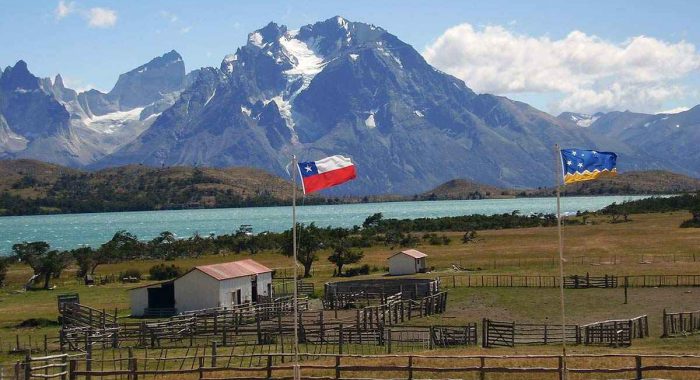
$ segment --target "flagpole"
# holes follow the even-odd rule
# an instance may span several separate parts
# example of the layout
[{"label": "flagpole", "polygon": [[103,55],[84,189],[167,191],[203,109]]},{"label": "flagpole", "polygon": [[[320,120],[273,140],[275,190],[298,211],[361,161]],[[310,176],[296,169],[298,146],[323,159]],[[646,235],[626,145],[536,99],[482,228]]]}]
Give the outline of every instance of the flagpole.
[{"label": "flagpole", "polygon": [[559,253],[560,300],[562,333],[562,371],[561,375],[563,380],[567,380],[567,365],[566,360],[567,356],[566,345],[566,321],[565,312],[564,289],[564,263],[563,244],[562,233],[560,192],[562,173],[562,162],[560,146],[555,143],[555,169],[557,205],[557,221]]},{"label": "flagpole", "polygon": [[298,168],[296,155],[292,155],[292,168],[293,172],[292,191],[293,195],[292,200],[292,220],[293,224],[292,228],[293,250],[293,265],[294,263],[293,274],[294,277],[293,282],[293,297],[294,327],[294,370],[294,379],[300,379],[299,357],[298,336],[298,281],[297,248],[297,244],[296,201],[296,180]]}]

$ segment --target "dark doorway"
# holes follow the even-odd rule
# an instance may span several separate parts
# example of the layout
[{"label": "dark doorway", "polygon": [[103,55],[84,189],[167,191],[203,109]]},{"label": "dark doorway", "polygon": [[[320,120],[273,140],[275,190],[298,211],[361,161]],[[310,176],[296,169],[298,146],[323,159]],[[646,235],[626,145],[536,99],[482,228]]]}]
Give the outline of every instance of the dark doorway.
[{"label": "dark doorway", "polygon": [[148,293],[148,309],[171,309],[175,307],[174,286],[173,282],[172,282],[162,284],[160,287],[153,287],[147,289]]},{"label": "dark doorway", "polygon": [[252,287],[251,291],[252,293],[252,297],[251,302],[256,303],[257,303],[258,296],[257,281],[257,277],[253,277],[253,278],[251,281],[251,287]]}]

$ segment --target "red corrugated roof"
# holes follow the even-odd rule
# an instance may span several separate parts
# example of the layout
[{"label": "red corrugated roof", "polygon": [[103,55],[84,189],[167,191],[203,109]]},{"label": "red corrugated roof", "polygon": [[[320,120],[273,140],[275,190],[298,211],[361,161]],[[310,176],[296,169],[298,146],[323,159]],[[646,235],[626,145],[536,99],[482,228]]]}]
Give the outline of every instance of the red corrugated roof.
[{"label": "red corrugated roof", "polygon": [[271,272],[273,271],[271,269],[251,259],[247,259],[238,261],[200,266],[194,267],[197,269],[218,280],[222,280]]},{"label": "red corrugated roof", "polygon": [[414,249],[409,249],[407,250],[401,251],[394,254],[389,257],[390,258],[396,255],[401,254],[405,254],[412,257],[417,259],[420,258],[427,257],[427,254],[424,253]]}]

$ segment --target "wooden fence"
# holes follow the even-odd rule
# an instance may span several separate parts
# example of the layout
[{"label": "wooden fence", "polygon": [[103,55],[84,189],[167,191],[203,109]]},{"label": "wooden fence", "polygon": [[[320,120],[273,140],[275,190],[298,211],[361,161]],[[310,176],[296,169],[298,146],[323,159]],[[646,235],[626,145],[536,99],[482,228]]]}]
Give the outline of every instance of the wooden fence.
[{"label": "wooden fence", "polygon": [[663,333],[662,337],[670,337],[691,335],[700,332],[700,310],[696,311],[686,311],[671,313],[667,312],[665,308],[663,311]]},{"label": "wooden fence", "polygon": [[[615,288],[623,286],[626,282],[628,287],[700,287],[700,274],[654,275],[643,275],[621,276],[613,275],[593,276],[587,275],[570,275],[565,277],[564,288],[580,289],[589,288]],[[471,274],[456,274],[454,275],[441,277],[441,285],[449,287],[513,287],[538,288],[559,288],[559,277],[555,275],[548,276],[536,275],[489,274],[485,275]]]},{"label": "wooden fence", "polygon": [[507,347],[513,347],[517,345],[552,344],[561,343],[564,338],[567,343],[578,344],[582,343],[580,327],[576,325],[567,325],[562,335],[562,325],[540,324],[533,324],[499,321],[495,321],[488,319],[482,319],[482,346],[486,348],[502,346]]},{"label": "wooden fence", "polygon": [[589,345],[627,346],[631,345],[633,339],[644,338],[649,336],[649,328],[647,315],[637,317],[627,320],[611,320],[596,322],[581,326],[584,333],[584,344]]},{"label": "wooden fence", "polygon": [[[378,355],[300,354],[299,372],[302,378],[327,379],[411,379],[426,378],[437,379],[462,378],[485,379],[487,375],[507,374],[512,377],[515,372],[519,379],[562,379],[565,371],[563,357],[559,355],[460,356],[452,355]],[[292,379],[295,366],[292,362],[292,354],[270,354],[240,356],[240,363],[250,358],[258,364],[253,366],[238,366],[239,361],[215,355],[179,358],[169,365],[155,368],[142,365],[143,359],[131,356],[124,363],[114,364],[115,369],[107,369],[94,360],[74,359],[69,362],[68,374],[70,380],[99,378],[107,380],[120,379],[141,379],[161,377],[169,377],[207,379]],[[566,373],[577,374],[577,378],[627,378],[640,379],[652,377],[697,378],[700,373],[700,355],[582,355],[568,355]]]},{"label": "wooden fence", "polygon": [[644,315],[626,320],[612,320],[596,322],[581,326],[577,325],[566,325],[562,333],[562,325],[520,323],[501,321],[495,321],[488,319],[482,319],[482,347],[496,347],[500,346],[511,347],[518,345],[532,345],[561,343],[563,341],[573,344],[621,346],[630,346],[633,339],[644,338],[649,336],[648,316]]}]

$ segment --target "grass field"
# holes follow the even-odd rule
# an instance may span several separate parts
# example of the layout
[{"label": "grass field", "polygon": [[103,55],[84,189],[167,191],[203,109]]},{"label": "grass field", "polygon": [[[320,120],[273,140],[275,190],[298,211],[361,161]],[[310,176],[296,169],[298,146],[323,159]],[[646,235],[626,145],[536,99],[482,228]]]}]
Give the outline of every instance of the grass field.
[{"label": "grass field", "polygon": [[[700,274],[700,230],[677,228],[691,214],[677,213],[632,215],[630,222],[610,224],[607,218],[594,218],[591,224],[564,227],[566,272],[570,274],[614,275],[659,274]],[[497,273],[554,275],[558,273],[556,228],[530,228],[523,229],[480,231],[476,242],[465,245],[460,242],[461,233],[449,233],[453,243],[445,246],[420,245],[416,247],[428,254],[428,265],[436,270],[426,276],[453,275],[452,264],[473,269],[479,274]],[[628,318],[648,313],[652,337],[634,342],[633,347],[615,352],[680,353],[697,353],[700,342],[699,336],[660,340],[661,311],[666,308],[672,311],[700,309],[700,288],[634,288],[629,290],[629,304],[623,305],[623,289],[566,290],[569,323],[586,323],[609,318]],[[99,309],[118,310],[121,317],[129,315],[127,290],[134,284],[113,284],[91,287],[80,285],[73,278],[74,268],[65,272],[54,290],[24,292],[19,290],[31,273],[27,266],[13,265],[8,274],[9,286],[0,291],[0,345],[5,352],[7,344],[15,339],[16,334],[40,338],[45,334],[57,334],[56,326],[34,329],[18,329],[15,325],[29,318],[46,318],[55,320],[57,316],[56,294],[78,291],[82,303]],[[444,315],[411,322],[418,324],[461,324],[478,321],[482,318],[560,324],[558,289],[486,288],[456,288],[449,290],[448,310]],[[246,254],[210,255],[195,259],[175,260],[173,263],[186,269],[196,265],[235,260],[250,257]],[[292,260],[275,252],[263,252],[252,257],[281,272],[291,273]],[[364,250],[365,256],[362,262],[380,269],[386,266],[386,258],[398,248],[378,246]],[[311,279],[319,288],[332,277],[333,267],[326,259],[328,252],[321,252]],[[135,267],[144,273],[159,261],[145,260],[98,267],[98,274],[111,274]],[[514,353],[555,352],[557,347],[517,347],[496,350],[499,354]],[[574,352],[608,352],[611,348],[573,347]],[[459,349],[465,353],[483,352],[482,348]],[[11,359],[3,351],[0,361]],[[381,270],[369,276],[382,276]]]}]

